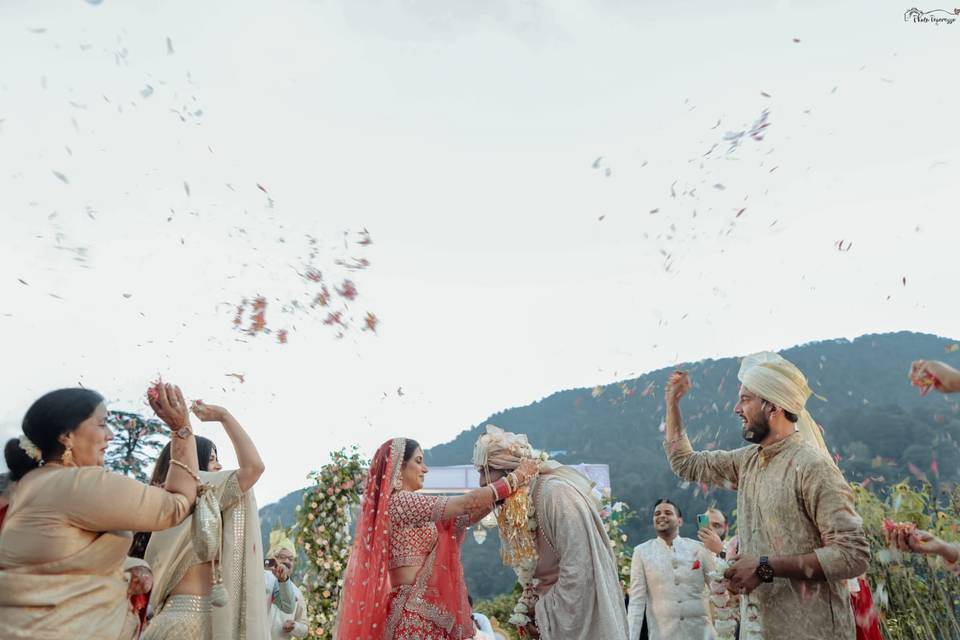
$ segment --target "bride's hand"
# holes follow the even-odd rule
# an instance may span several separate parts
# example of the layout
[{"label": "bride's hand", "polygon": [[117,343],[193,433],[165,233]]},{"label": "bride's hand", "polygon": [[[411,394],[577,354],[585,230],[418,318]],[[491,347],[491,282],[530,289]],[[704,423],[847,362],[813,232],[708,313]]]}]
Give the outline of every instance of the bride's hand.
[{"label": "bride's hand", "polygon": [[540,462],[537,459],[525,458],[520,463],[515,472],[520,478],[522,484],[526,484],[527,481],[539,473]]},{"label": "bride's hand", "polygon": [[225,417],[229,413],[226,409],[220,406],[207,404],[198,399],[192,402],[190,410],[197,418],[203,422],[222,422]]}]

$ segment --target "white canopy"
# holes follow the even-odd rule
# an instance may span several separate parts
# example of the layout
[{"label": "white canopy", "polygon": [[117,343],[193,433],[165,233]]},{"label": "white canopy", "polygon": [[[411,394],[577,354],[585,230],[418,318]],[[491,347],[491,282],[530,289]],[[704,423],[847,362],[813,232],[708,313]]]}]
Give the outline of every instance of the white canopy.
[{"label": "white canopy", "polygon": [[[472,465],[455,465],[457,466],[431,467],[425,477],[425,484],[422,491],[428,493],[456,494],[464,493],[479,487],[479,474]],[[609,467],[605,464],[576,464],[571,466],[583,473],[595,483],[598,490],[602,491],[610,487]]]}]

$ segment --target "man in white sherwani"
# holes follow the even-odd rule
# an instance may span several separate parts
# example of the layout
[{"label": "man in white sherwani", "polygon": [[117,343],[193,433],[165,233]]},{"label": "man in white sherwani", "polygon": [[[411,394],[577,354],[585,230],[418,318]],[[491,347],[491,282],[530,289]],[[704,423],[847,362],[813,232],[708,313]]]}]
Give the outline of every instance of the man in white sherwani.
[{"label": "man in white sherwani", "polygon": [[630,640],[639,640],[645,619],[650,640],[712,640],[717,637],[710,617],[709,596],[709,573],[715,569],[714,556],[699,542],[678,536],[682,518],[680,509],[668,499],[662,497],[654,506],[653,522],[657,537],[637,546],[633,555],[629,596],[628,620]]}]

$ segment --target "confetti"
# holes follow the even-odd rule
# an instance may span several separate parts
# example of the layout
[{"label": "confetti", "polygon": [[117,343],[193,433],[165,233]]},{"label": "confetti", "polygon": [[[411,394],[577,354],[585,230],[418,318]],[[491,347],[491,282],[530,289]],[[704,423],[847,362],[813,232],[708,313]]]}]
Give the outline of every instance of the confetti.
[{"label": "confetti", "polygon": [[354,284],[351,280],[344,280],[343,284],[339,288],[335,288],[337,293],[348,300],[353,300],[358,296],[358,292]]},{"label": "confetti", "polygon": [[55,177],[65,184],[69,184],[69,181],[67,177],[63,173],[54,170],[52,173]]},{"label": "confetti", "polygon": [[794,37],[793,39],[793,43],[799,43],[802,41],[798,38]]},{"label": "confetti", "polygon": [[376,333],[376,328],[379,322],[379,321],[375,314],[368,312],[365,318],[365,326],[364,330],[368,330]]},{"label": "confetti", "polygon": [[241,384],[245,383],[245,374],[237,373],[228,373],[224,375],[227,377],[232,377],[237,379]]},{"label": "confetti", "polygon": [[268,193],[267,189],[262,185],[260,183],[256,183],[257,188],[263,192],[264,194]]},{"label": "confetti", "polygon": [[277,339],[280,344],[286,344],[288,341],[288,330],[282,329],[277,332]]},{"label": "confetti", "polygon": [[174,49],[172,41],[170,37],[167,37],[166,40],[167,54],[169,55],[173,55],[174,53]]}]

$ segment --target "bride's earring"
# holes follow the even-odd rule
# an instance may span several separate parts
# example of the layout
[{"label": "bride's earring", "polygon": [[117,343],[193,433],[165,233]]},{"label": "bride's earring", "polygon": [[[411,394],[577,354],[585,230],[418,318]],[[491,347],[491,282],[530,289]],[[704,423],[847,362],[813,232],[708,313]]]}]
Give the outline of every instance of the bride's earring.
[{"label": "bride's earring", "polygon": [[75,465],[72,449],[68,444],[61,458],[61,462],[63,466],[71,467]]},{"label": "bride's earring", "polygon": [[403,484],[401,475],[398,474],[393,484],[393,487],[394,491],[401,491],[403,488]]}]

